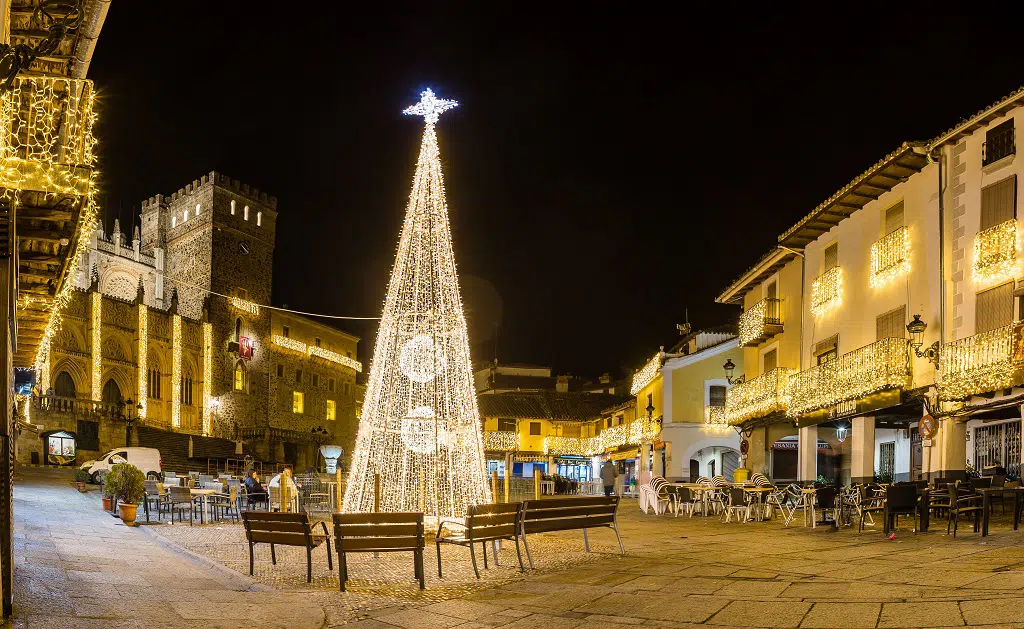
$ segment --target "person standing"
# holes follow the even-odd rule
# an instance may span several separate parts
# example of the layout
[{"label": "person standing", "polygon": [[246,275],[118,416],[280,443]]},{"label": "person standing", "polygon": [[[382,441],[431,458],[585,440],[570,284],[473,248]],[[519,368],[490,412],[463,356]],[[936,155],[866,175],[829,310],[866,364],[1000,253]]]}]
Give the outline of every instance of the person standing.
[{"label": "person standing", "polygon": [[616,466],[610,459],[605,461],[601,468],[600,473],[604,487],[605,496],[610,496],[614,494],[615,480],[619,474]]}]

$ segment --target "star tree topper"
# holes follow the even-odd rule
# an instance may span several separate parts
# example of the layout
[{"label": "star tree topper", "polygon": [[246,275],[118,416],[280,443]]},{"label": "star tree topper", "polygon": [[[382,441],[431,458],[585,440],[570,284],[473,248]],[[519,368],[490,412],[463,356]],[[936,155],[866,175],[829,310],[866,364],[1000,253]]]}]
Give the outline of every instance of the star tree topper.
[{"label": "star tree topper", "polygon": [[439,119],[439,115],[450,109],[458,106],[458,102],[454,100],[444,99],[437,99],[431,89],[428,88],[421,93],[421,102],[407,108],[402,112],[406,115],[422,115],[427,124],[435,124]]}]

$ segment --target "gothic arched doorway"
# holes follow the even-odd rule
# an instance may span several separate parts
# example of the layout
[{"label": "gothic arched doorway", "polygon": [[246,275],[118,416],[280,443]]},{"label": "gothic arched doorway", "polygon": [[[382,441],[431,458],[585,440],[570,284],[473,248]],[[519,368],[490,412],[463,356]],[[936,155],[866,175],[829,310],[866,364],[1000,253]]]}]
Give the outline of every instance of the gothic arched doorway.
[{"label": "gothic arched doorway", "polygon": [[54,393],[58,396],[68,398],[76,398],[76,390],[74,380],[67,371],[61,371],[54,381]]},{"label": "gothic arched doorway", "polygon": [[102,401],[105,406],[117,405],[122,402],[122,396],[119,387],[113,378],[110,378],[104,385],[102,391]]}]

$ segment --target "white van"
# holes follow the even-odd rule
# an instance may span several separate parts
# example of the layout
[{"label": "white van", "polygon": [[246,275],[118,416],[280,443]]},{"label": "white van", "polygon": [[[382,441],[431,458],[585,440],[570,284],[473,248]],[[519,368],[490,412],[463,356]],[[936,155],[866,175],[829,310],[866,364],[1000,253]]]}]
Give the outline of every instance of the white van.
[{"label": "white van", "polygon": [[101,475],[109,471],[115,464],[127,462],[137,467],[150,479],[162,479],[162,460],[158,449],[146,447],[123,447],[112,450],[96,460],[88,461],[82,464],[80,468],[89,472],[93,483],[98,483]]}]

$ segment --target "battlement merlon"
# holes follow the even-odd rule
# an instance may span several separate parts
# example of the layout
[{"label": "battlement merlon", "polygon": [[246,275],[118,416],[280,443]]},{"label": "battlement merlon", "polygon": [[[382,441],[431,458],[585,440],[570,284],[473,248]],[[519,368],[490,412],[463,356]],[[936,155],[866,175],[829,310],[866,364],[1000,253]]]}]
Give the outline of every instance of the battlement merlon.
[{"label": "battlement merlon", "polygon": [[172,202],[198,191],[201,187],[212,184],[235,193],[254,202],[254,204],[259,204],[272,211],[277,212],[277,198],[239,181],[212,170],[210,173],[199,178],[181,188],[164,200]]}]

